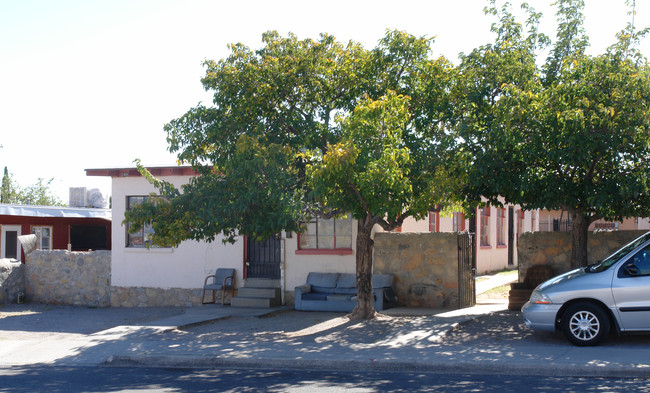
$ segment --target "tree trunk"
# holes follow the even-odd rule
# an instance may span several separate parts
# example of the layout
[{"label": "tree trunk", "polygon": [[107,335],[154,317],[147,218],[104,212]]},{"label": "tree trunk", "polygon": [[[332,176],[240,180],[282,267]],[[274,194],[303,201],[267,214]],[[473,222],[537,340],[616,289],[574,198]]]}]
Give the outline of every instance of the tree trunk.
[{"label": "tree trunk", "polygon": [[374,225],[370,217],[366,219],[358,221],[358,227],[356,245],[356,273],[357,295],[357,305],[349,316],[354,319],[371,319],[375,317],[376,313],[374,309],[374,301],[372,285],[372,278],[373,252],[374,242],[371,237],[372,229]]},{"label": "tree trunk", "polygon": [[588,265],[588,229],[590,222],[584,214],[580,212],[576,212],[572,214],[572,251],[570,263],[573,269]]}]

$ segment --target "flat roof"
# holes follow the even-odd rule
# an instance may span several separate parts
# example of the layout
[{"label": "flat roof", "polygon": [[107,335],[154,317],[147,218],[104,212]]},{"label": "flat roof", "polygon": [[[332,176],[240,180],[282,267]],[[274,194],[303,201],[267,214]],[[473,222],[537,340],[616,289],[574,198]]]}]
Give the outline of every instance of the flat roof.
[{"label": "flat roof", "polygon": [[[89,169],[85,169],[86,175],[90,176],[126,177],[137,177],[141,176],[137,168],[133,167],[127,168],[109,168]],[[154,167],[145,167],[155,176],[191,176],[199,174],[191,166],[156,166]]]},{"label": "flat roof", "polygon": [[19,205],[10,204],[0,204],[0,215],[38,217],[55,217],[78,218],[98,218],[110,220],[112,219],[112,213],[111,209],[90,208],[77,208],[54,206]]}]

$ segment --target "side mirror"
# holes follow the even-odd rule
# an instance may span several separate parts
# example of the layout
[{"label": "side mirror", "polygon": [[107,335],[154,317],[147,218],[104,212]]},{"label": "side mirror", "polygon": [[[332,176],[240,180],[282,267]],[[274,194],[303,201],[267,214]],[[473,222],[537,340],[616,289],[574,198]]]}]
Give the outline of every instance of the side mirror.
[{"label": "side mirror", "polygon": [[639,274],[637,266],[636,266],[633,264],[629,264],[624,267],[624,271],[626,275],[631,276],[636,276]]}]

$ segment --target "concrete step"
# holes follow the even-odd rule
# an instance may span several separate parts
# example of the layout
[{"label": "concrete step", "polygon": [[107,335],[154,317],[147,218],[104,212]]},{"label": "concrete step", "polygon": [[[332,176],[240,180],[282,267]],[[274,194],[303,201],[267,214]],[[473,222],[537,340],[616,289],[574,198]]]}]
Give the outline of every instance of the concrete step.
[{"label": "concrete step", "polygon": [[257,288],[280,288],[280,280],[278,279],[253,278],[248,278],[244,280],[244,287]]},{"label": "concrete step", "polygon": [[245,287],[239,289],[237,295],[239,297],[264,298],[275,298],[281,295],[279,288],[253,288],[245,286]]},{"label": "concrete step", "polygon": [[252,298],[240,297],[233,297],[231,303],[231,307],[252,308],[269,308],[275,306],[273,299],[265,298],[256,298],[250,297]]}]

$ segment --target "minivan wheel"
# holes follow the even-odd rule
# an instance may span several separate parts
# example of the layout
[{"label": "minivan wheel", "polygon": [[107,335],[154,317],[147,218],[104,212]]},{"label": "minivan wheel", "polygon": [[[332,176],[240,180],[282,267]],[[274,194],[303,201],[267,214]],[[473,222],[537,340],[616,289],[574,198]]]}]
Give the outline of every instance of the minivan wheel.
[{"label": "minivan wheel", "polygon": [[562,315],[561,324],[563,332],[569,341],[578,346],[584,346],[597,345],[608,336],[610,329],[610,321],[605,311],[600,307],[591,303],[583,302],[569,306]]}]

